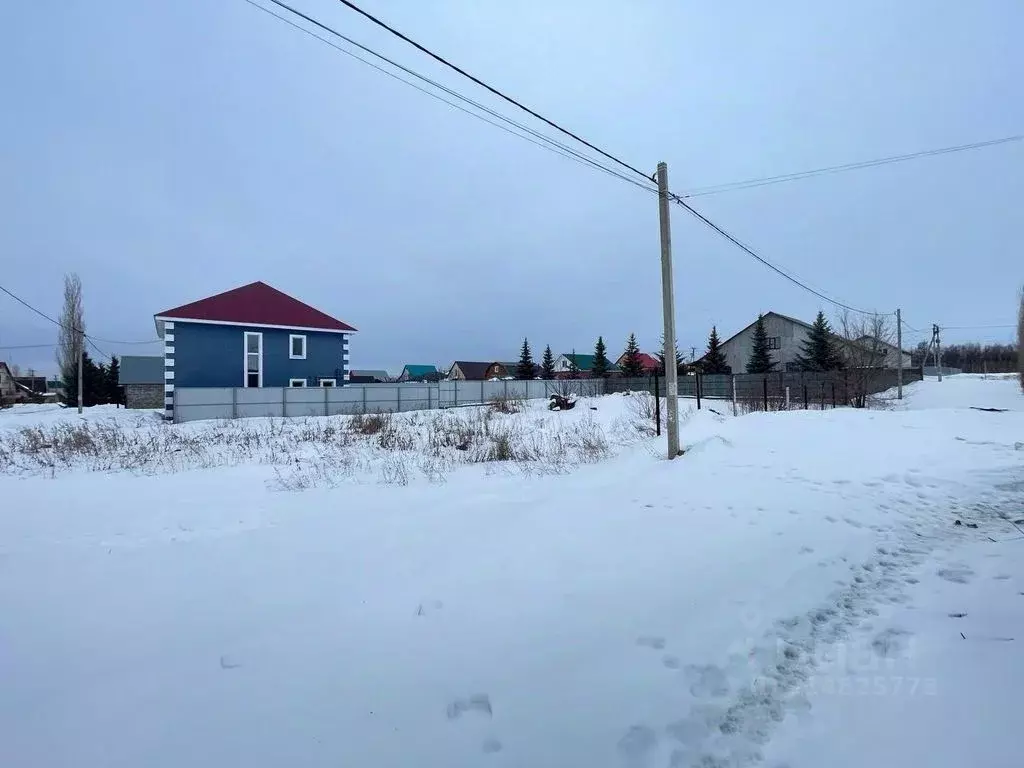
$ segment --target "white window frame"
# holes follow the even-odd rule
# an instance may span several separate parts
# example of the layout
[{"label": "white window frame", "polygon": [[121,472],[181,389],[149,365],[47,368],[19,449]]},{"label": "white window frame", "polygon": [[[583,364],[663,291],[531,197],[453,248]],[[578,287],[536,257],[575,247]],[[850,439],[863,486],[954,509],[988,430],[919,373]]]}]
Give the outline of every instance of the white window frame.
[{"label": "white window frame", "polygon": [[289,378],[289,388],[307,388],[307,379],[303,378]]},{"label": "white window frame", "polygon": [[[250,388],[249,377],[248,359],[250,354],[256,354],[258,357],[258,387],[262,387],[263,383],[263,336],[262,332],[244,332],[243,337],[243,387]],[[255,353],[249,353],[249,346],[248,342],[250,337],[256,337],[258,340],[258,351]]]},{"label": "white window frame", "polygon": [[[289,334],[289,359],[307,359],[307,336],[303,334]],[[302,341],[302,350],[301,354],[294,354],[294,340],[301,339]]]},{"label": "white window frame", "polygon": [[318,387],[337,387],[337,380],[334,378],[320,378],[318,381]]}]

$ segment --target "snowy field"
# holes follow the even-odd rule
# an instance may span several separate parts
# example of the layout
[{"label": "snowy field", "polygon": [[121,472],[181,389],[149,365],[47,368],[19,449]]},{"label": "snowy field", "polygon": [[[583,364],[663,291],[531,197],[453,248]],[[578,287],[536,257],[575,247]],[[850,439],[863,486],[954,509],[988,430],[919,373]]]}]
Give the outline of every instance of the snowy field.
[{"label": "snowy field", "polygon": [[882,411],[827,410],[731,416],[725,403],[683,415],[684,457],[667,463],[638,396],[607,396],[552,414],[534,404],[512,415],[482,409],[406,414],[378,423],[340,418],[164,425],[154,413],[28,406],[0,413],[0,766],[344,766],[719,767],[764,763],[768,768],[1020,766],[1018,683],[1024,677],[1024,397],[1013,380],[959,376],[909,386],[906,401]]}]

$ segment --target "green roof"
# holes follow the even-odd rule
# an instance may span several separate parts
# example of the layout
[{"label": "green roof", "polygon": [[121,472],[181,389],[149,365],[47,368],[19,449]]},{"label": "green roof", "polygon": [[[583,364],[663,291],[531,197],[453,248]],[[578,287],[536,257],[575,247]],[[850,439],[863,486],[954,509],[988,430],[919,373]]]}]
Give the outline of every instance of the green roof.
[{"label": "green roof", "polygon": [[403,372],[407,372],[409,376],[414,377],[422,376],[437,373],[437,368],[433,365],[416,365],[410,364],[403,367]]},{"label": "green roof", "polygon": [[[587,371],[593,368],[595,354],[563,353],[564,357],[574,362],[577,368],[582,371]],[[619,366],[609,359],[608,371],[619,371]]]}]

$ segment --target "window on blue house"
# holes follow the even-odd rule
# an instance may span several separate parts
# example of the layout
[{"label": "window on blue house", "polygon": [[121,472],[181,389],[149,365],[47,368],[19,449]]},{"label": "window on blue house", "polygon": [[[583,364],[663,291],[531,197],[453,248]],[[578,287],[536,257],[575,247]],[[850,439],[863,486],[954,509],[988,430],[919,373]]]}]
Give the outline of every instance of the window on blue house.
[{"label": "window on blue house", "polygon": [[307,380],[304,378],[291,378],[289,381],[289,387],[296,388],[305,388],[307,385]]},{"label": "window on blue house", "polygon": [[293,334],[289,336],[289,345],[290,359],[306,359],[306,336]]},{"label": "window on blue house", "polygon": [[262,333],[256,332],[246,332],[244,336],[245,364],[244,377],[245,387],[262,387]]}]

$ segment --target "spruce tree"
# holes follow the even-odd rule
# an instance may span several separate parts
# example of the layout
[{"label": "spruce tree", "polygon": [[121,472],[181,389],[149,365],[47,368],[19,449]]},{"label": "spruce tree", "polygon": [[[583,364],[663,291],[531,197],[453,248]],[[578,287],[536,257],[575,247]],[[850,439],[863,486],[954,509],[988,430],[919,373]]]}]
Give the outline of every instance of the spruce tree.
[{"label": "spruce tree", "polygon": [[842,368],[842,359],[836,347],[833,332],[823,313],[820,309],[807,337],[803,343],[801,352],[797,357],[796,362],[803,371],[828,371]]},{"label": "spruce tree", "polygon": [[643,365],[640,356],[640,350],[634,334],[631,333],[626,346],[622,360],[621,371],[623,377],[632,378],[642,377],[644,373]]},{"label": "spruce tree", "polygon": [[717,330],[714,325],[709,336],[706,354],[701,363],[701,372],[707,374],[730,374],[731,370],[721,349],[721,343],[717,334]]},{"label": "spruce tree", "polygon": [[116,356],[112,356],[111,361],[107,369],[106,394],[107,402],[112,403],[120,404],[121,398],[119,379],[119,360]]},{"label": "spruce tree", "polygon": [[555,379],[555,363],[553,354],[549,344],[545,348],[542,359],[541,368],[541,374],[543,379],[550,380]]},{"label": "spruce tree", "polygon": [[521,349],[520,358],[516,370],[516,378],[522,380],[529,380],[534,378],[535,365],[532,358],[532,354],[526,338],[524,338]]},{"label": "spruce tree", "polygon": [[759,315],[755,325],[753,335],[753,344],[750,358],[746,365],[746,373],[757,374],[764,374],[772,371],[775,365],[771,358],[767,333],[764,324],[763,315]]},{"label": "spruce tree", "polygon": [[607,378],[610,372],[610,362],[607,357],[605,344],[603,341],[603,337],[599,336],[595,346],[594,358],[591,373],[592,377],[597,378]]},{"label": "spruce tree", "polygon": [[[657,356],[659,361],[659,375],[664,375],[666,371],[665,363],[666,359],[664,334],[661,335],[661,349]],[[683,359],[678,348],[678,342],[675,343],[675,356],[677,373],[679,373],[683,367]]]}]

